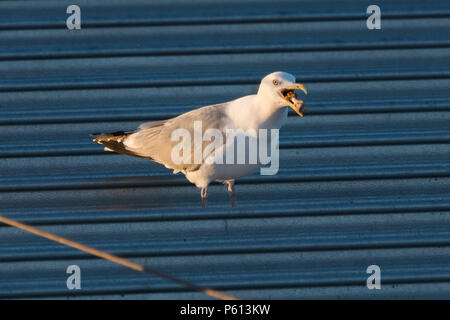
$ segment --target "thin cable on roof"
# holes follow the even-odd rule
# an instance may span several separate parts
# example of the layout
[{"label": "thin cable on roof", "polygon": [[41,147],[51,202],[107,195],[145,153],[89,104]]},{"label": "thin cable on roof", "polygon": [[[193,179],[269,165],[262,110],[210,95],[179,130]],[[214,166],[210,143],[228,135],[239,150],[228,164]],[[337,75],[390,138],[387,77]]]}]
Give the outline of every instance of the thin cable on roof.
[{"label": "thin cable on roof", "polygon": [[219,291],[209,288],[200,287],[190,282],[169,275],[133,262],[127,259],[122,258],[112,254],[107,253],[71,240],[57,235],[52,234],[34,227],[5,217],[0,215],[0,222],[34,234],[41,237],[54,241],[79,250],[98,257],[146,274],[151,274],[172,282],[179,284],[187,288],[204,293],[209,296],[224,300],[238,300],[238,298],[231,296]]}]

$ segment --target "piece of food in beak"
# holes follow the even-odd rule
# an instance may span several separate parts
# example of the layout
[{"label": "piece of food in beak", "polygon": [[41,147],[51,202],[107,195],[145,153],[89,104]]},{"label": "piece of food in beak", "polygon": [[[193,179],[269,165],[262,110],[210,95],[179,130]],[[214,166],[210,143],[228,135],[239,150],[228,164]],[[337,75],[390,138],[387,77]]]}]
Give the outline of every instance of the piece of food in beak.
[{"label": "piece of food in beak", "polygon": [[293,90],[291,90],[287,92],[284,97],[288,101],[290,106],[296,113],[302,117],[305,110],[303,101],[298,99],[297,96]]},{"label": "piece of food in beak", "polygon": [[303,113],[305,110],[304,103],[303,101],[298,99],[296,94],[293,90],[300,90],[305,93],[305,96],[307,94],[307,90],[303,84],[296,83],[292,85],[291,86],[280,89],[279,94],[295,112],[302,117],[303,117]]}]

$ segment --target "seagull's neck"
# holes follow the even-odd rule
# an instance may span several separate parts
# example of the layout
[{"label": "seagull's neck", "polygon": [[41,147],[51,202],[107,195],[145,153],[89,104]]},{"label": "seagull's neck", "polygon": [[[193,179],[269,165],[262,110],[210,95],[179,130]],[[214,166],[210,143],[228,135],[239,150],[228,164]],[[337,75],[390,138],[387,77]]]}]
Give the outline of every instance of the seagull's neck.
[{"label": "seagull's neck", "polygon": [[269,99],[264,99],[264,97],[259,95],[249,95],[251,96],[246,96],[233,101],[227,106],[227,113],[236,127],[244,130],[253,129],[257,130],[260,129],[278,129],[283,125],[287,118],[287,108],[281,108],[271,103]]},{"label": "seagull's neck", "polygon": [[274,128],[279,129],[285,123],[287,119],[287,115],[288,111],[286,107],[280,107],[271,100],[263,95],[257,94],[254,99],[253,106],[252,104],[253,112],[253,116],[255,120],[259,123],[259,128]]}]

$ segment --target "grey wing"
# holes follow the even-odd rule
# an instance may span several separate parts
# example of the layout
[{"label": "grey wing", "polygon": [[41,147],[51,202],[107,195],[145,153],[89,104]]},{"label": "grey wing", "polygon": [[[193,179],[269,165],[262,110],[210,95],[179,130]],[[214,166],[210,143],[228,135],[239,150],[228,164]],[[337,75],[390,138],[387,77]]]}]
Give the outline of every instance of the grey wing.
[{"label": "grey wing", "polygon": [[[175,171],[192,171],[196,170],[200,167],[200,163],[195,163],[191,157],[191,163],[177,163],[172,160],[172,151],[174,147],[180,143],[180,140],[172,140],[172,133],[177,129],[184,129],[189,133],[191,140],[191,154],[193,158],[195,152],[194,147],[194,121],[201,121],[202,129],[203,134],[207,129],[217,129],[222,132],[225,132],[226,127],[230,124],[230,120],[224,111],[226,104],[208,106],[191,111],[174,118],[168,120],[155,122],[145,123],[140,126],[139,130],[127,137],[124,143],[127,149],[143,157],[151,158],[156,162],[160,163]],[[208,143],[204,142],[201,146],[204,149]]]},{"label": "grey wing", "polygon": [[139,126],[138,130],[150,129],[151,128],[158,127],[164,125],[164,123],[168,121],[169,120],[162,120],[160,121],[156,121],[148,122],[144,123]]}]

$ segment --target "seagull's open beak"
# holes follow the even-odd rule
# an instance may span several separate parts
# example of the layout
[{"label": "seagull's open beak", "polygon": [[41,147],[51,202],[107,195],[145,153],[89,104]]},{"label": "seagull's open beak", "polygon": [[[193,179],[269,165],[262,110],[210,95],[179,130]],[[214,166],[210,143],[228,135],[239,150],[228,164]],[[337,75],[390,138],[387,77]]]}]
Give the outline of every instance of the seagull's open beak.
[{"label": "seagull's open beak", "polygon": [[295,112],[302,117],[303,117],[304,107],[304,103],[302,100],[298,100],[294,90],[300,90],[304,92],[306,96],[307,95],[307,91],[304,85],[295,83],[290,86],[280,89],[279,92],[280,95]]}]

